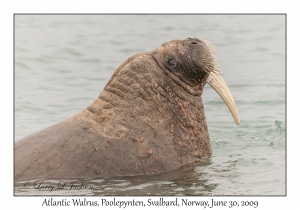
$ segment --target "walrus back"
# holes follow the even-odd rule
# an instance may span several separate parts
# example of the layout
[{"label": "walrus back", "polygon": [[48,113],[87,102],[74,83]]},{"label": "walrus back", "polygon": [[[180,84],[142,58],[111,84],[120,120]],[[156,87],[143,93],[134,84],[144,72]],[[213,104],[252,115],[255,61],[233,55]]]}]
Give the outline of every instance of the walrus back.
[{"label": "walrus back", "polygon": [[[15,143],[15,176],[16,180],[21,180],[37,178],[89,178],[113,176],[127,176],[147,174],[153,174],[176,169],[175,164],[169,165],[168,157],[174,159],[172,152],[160,159],[156,154],[159,149],[162,155],[165,145],[162,145],[153,143],[149,148],[148,142],[144,139],[131,135],[127,135],[118,140],[113,140],[94,130],[89,128],[88,124],[64,121],[35,133],[20,140]],[[162,147],[155,150],[155,147]]]},{"label": "walrus back", "polygon": [[131,176],[130,167],[126,167],[126,162],[124,166],[124,157],[131,163],[130,155],[122,155],[125,151],[118,153],[116,157],[112,151],[116,148],[127,148],[117,143],[112,141],[95,130],[90,129],[88,124],[66,121],[64,121],[28,136],[20,140],[15,143],[15,176],[17,180],[32,178],[73,178],[82,177],[91,178],[103,176],[108,176],[112,174],[119,175],[125,174]]}]

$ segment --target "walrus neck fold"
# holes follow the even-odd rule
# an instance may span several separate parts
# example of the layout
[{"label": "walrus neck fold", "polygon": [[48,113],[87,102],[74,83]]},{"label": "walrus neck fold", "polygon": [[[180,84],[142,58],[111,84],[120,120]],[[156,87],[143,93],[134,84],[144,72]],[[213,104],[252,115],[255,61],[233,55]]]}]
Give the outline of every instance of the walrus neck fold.
[{"label": "walrus neck fold", "polygon": [[[170,98],[177,98],[181,101],[192,105],[195,107],[200,107],[201,105],[199,101],[202,93],[202,88],[205,84],[200,84],[197,86],[192,87],[184,83],[175,75],[170,72],[163,70],[153,57],[148,53],[135,55],[130,59],[130,63],[121,65],[112,77],[109,83],[105,86],[104,90],[100,95],[87,109],[87,110],[100,117],[103,113],[107,113],[117,109],[128,110],[129,113],[135,103],[149,103],[154,100],[173,100]],[[156,96],[160,95],[160,99]],[[102,119],[98,121],[102,122]]]}]

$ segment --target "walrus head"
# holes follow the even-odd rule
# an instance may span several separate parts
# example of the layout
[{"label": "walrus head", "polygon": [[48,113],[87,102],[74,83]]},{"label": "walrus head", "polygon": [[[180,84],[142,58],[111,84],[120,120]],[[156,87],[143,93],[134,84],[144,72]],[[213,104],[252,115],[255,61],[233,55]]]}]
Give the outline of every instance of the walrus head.
[{"label": "walrus head", "polygon": [[163,44],[151,53],[154,58],[167,75],[175,81],[179,85],[187,90],[190,94],[197,95],[201,95],[203,90],[203,86],[207,83],[220,95],[229,109],[237,125],[241,123],[240,122],[236,106],[232,96],[226,84],[218,72],[218,63],[215,56],[216,53],[211,45],[208,41],[196,38],[189,38],[183,41],[179,40],[174,40]]}]

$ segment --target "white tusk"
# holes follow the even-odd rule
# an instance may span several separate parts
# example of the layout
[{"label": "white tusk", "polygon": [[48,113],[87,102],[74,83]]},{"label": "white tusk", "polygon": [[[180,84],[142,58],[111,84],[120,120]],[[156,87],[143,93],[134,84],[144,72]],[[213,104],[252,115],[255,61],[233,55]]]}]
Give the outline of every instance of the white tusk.
[{"label": "white tusk", "polygon": [[218,93],[225,103],[230,111],[233,117],[236,124],[239,125],[240,123],[238,112],[234,101],[229,89],[226,84],[222,78],[217,72],[213,71],[209,74],[207,81],[206,82]]}]

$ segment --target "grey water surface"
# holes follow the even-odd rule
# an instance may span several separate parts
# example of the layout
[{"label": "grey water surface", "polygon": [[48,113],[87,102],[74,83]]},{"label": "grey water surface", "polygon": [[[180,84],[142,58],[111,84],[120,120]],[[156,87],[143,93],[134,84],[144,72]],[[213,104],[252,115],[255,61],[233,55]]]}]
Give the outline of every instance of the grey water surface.
[{"label": "grey water surface", "polygon": [[[285,72],[285,15],[279,15],[15,15],[15,142],[34,132],[64,120],[83,110],[97,98],[116,68],[131,55],[141,52],[152,51],[163,43],[175,39],[185,39],[189,37],[200,37],[209,41],[218,53],[217,57],[221,67],[221,73],[235,100],[242,124],[237,126],[223,101],[211,87],[206,85],[202,96],[211,140],[213,155],[199,163],[191,164],[172,172],[148,176],[105,178],[93,180],[33,180],[15,183],[15,195],[286,195],[286,169]],[[56,186],[51,190],[42,187],[50,185]],[[80,187],[70,189],[72,182]]]}]

